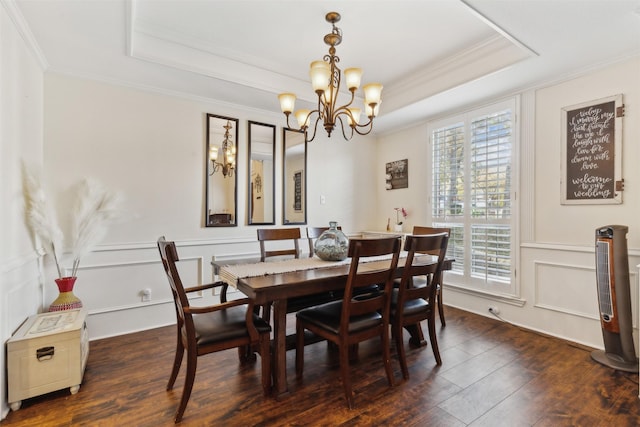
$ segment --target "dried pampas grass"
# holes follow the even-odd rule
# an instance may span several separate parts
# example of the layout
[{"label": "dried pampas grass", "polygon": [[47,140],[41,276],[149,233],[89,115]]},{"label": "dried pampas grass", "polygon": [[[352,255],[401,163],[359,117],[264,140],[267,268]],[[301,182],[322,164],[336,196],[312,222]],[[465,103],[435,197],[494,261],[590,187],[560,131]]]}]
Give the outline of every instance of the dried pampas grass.
[{"label": "dried pampas grass", "polygon": [[99,242],[106,236],[108,224],[120,217],[120,210],[121,198],[119,194],[107,190],[95,180],[86,179],[80,184],[79,193],[73,211],[72,226],[73,256],[72,276],[76,275],[80,259],[90,251]]},{"label": "dried pampas grass", "polygon": [[[73,215],[71,224],[72,260],[71,276],[76,276],[81,258],[91,251],[93,247],[97,244],[106,236],[108,225],[114,221],[121,218],[121,207],[122,200],[120,194],[108,190],[95,180],[85,179],[80,184],[76,200],[73,209]],[[48,203],[40,182],[40,177],[28,169],[23,162],[23,184],[27,223],[35,234],[41,240],[45,250],[53,255],[58,273],[58,277],[63,277],[63,269],[61,259],[61,253],[63,238],[63,233],[58,225],[55,212]]]},{"label": "dried pampas grass", "polygon": [[46,251],[52,254],[54,258],[59,277],[62,277],[62,270],[60,262],[60,257],[62,248],[63,234],[57,222],[55,212],[49,204],[40,182],[40,176],[28,169],[24,163],[22,164],[23,180],[23,190],[25,201],[25,211],[27,224],[29,225],[34,233],[40,240]]}]

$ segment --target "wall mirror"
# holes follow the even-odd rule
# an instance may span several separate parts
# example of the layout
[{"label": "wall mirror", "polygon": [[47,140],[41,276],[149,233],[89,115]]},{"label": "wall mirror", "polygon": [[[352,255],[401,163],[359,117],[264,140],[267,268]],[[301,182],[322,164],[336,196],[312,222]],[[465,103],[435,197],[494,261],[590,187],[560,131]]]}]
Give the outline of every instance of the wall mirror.
[{"label": "wall mirror", "polygon": [[222,227],[237,226],[237,172],[236,168],[238,127],[238,119],[210,114],[207,114],[206,133],[207,137],[206,144],[206,181],[205,190],[206,194],[205,203],[205,226],[210,227]]},{"label": "wall mirror", "polygon": [[303,132],[287,128],[283,128],[283,224],[307,224],[306,195],[306,172],[307,168],[306,143]]},{"label": "wall mirror", "polygon": [[248,193],[248,224],[261,225],[275,224],[275,172],[274,168],[275,156],[275,138],[276,126],[272,125],[250,121],[248,121],[248,180],[249,184]]}]

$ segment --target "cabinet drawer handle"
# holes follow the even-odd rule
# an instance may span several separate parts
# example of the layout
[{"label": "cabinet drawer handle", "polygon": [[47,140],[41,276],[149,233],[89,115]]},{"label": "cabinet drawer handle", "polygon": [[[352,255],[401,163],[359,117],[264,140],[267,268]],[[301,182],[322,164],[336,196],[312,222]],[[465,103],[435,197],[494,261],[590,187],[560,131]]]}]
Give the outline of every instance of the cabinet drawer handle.
[{"label": "cabinet drawer handle", "polygon": [[46,346],[48,347],[43,347],[36,350],[36,356],[39,362],[40,361],[49,360],[53,358],[55,351],[55,350],[54,346]]}]

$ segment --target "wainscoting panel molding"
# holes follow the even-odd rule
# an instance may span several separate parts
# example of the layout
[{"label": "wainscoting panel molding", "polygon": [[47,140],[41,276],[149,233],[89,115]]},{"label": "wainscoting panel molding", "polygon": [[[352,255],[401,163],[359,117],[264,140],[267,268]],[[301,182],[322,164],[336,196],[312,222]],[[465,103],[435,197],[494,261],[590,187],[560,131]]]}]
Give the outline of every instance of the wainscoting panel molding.
[{"label": "wainscoting panel molding", "polygon": [[[599,321],[599,313],[595,267],[566,264],[550,262],[535,261],[535,296],[534,307],[554,311]],[[638,328],[638,302],[639,294],[637,273],[630,270],[630,295],[632,307],[633,328]]]}]

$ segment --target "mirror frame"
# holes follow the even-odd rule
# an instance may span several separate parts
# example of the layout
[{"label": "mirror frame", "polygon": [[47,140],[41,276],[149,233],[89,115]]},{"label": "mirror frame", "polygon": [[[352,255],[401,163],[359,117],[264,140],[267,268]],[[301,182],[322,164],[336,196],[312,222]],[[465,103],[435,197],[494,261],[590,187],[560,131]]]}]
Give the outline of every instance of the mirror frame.
[{"label": "mirror frame", "polygon": [[[282,221],[283,225],[307,225],[307,142],[303,131],[287,128],[283,128],[282,137],[282,187],[282,200],[283,204]],[[287,176],[287,148],[289,148],[287,144],[287,134],[298,134],[302,139],[303,152],[302,167],[302,174],[299,179],[300,183],[295,181],[295,173],[291,176]],[[287,219],[289,207],[296,211],[296,192],[300,190],[300,203],[302,214],[302,218],[296,221]],[[294,186],[293,191],[288,187],[292,185]],[[290,192],[294,200],[289,198]],[[295,183],[289,183],[292,179]],[[299,184],[300,188],[296,189]]]},{"label": "mirror frame", "polygon": [[[238,129],[239,119],[230,117],[206,113],[206,139],[205,162],[205,202],[204,219],[205,227],[234,227],[238,226],[238,220],[237,216],[238,206],[238,154],[239,150],[238,145]],[[234,192],[233,199],[234,206],[232,211],[233,219],[231,222],[215,222],[210,219],[209,209],[211,204],[209,198],[211,176],[209,174],[211,167],[210,153],[211,143],[211,123],[212,119],[219,119],[223,121],[229,121],[235,124],[234,142],[236,149],[236,156],[235,169],[233,173],[233,188]]]},{"label": "mirror frame", "polygon": [[[275,218],[276,214],[275,209],[275,178],[276,156],[276,126],[270,124],[253,121],[248,121],[248,141],[247,145],[248,153],[247,159],[248,163],[247,196],[247,225],[275,225]],[[267,201],[270,205],[272,213],[270,220],[260,221],[262,222],[252,220],[253,205],[252,186],[252,155],[252,143],[258,143],[253,141],[252,127],[260,126],[272,129],[271,130],[271,139],[272,143],[271,156],[273,160],[273,165],[271,173],[271,188],[262,192],[267,195],[269,190],[271,194],[271,202]]]}]

